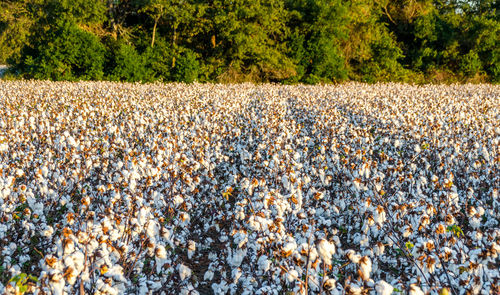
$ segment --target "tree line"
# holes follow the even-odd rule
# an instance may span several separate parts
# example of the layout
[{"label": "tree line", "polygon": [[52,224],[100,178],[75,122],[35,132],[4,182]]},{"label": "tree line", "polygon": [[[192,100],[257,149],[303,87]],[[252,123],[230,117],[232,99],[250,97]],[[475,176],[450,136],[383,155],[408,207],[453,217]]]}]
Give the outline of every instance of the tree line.
[{"label": "tree line", "polygon": [[498,82],[500,78],[500,29],[498,0],[349,0],[78,0],[0,0],[0,63],[10,64],[8,76],[35,79],[66,80],[166,81],[237,82],[326,83],[350,80],[370,82],[385,81],[423,82]]}]

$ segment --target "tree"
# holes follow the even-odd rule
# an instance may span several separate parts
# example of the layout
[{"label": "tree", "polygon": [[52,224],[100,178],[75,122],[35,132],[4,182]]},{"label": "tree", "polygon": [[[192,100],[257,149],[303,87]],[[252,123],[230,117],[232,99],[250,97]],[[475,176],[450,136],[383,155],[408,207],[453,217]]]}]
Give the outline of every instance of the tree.
[{"label": "tree", "polygon": [[0,64],[4,63],[9,59],[18,60],[21,49],[27,41],[30,28],[33,24],[33,18],[30,12],[27,8],[27,1],[9,1],[5,0],[5,1],[0,2]]},{"label": "tree", "polygon": [[342,42],[342,51],[346,59],[348,66],[348,74],[350,79],[373,82],[378,81],[395,81],[405,80],[407,74],[400,62],[404,56],[403,52],[396,42],[395,37],[389,30],[386,23],[382,20],[384,15],[383,8],[379,2],[375,0],[369,1],[357,0],[349,1],[348,12],[348,22],[347,26],[349,38]]},{"label": "tree", "polygon": [[81,79],[86,80],[103,78],[104,53],[105,49],[98,37],[82,28],[82,24],[100,23],[105,19],[103,2],[96,0],[87,1],[81,0],[70,1],[66,0],[58,1],[54,0],[37,1],[27,2],[27,7],[34,19],[34,24],[30,27],[29,38],[20,52],[19,58],[9,60],[15,71],[28,78],[59,80],[74,80]]},{"label": "tree", "polygon": [[286,7],[290,14],[288,22],[288,26],[291,32],[288,44],[291,49],[290,56],[298,66],[297,75],[291,81],[300,81],[309,83],[339,81],[347,78],[346,62],[341,49],[341,42],[348,39],[347,20],[347,7],[339,0],[334,1],[322,0],[307,0],[291,1],[286,1]]},{"label": "tree", "polygon": [[104,46],[100,43],[98,38],[90,33],[82,30],[75,24],[66,20],[62,20],[51,26],[42,36],[37,36],[31,40],[30,44],[24,47],[21,52],[22,58],[19,63],[14,65],[14,69],[27,78],[58,80],[94,80],[103,78],[104,50]]},{"label": "tree", "polygon": [[210,37],[206,55],[209,62],[216,65],[219,70],[215,70],[215,78],[224,81],[277,81],[288,77],[294,74],[294,67],[291,61],[286,55],[286,48],[283,41],[286,36],[287,30],[285,22],[286,12],[282,2],[277,0],[266,0],[260,1],[238,0],[234,1],[222,0],[215,0],[207,10],[207,18],[211,20],[210,29],[207,33]]},{"label": "tree", "polygon": [[186,0],[149,0],[142,4],[139,12],[146,14],[153,19],[153,29],[151,43],[151,47],[154,47],[156,33],[159,22],[164,19],[166,23],[168,23],[172,36],[172,46],[176,47],[179,25],[191,22],[193,14],[195,10],[195,6],[190,3]]}]

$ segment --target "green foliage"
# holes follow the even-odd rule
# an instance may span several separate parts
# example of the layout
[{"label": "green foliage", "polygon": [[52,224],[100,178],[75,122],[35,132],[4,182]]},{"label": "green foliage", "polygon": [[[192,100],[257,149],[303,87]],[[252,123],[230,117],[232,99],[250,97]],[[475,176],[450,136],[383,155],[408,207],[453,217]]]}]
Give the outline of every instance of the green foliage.
[{"label": "green foliage", "polygon": [[477,52],[473,51],[469,51],[469,53],[468,53],[461,58],[459,67],[461,72],[465,75],[468,76],[472,76],[478,73],[481,68],[481,62],[477,53]]},{"label": "green foliage", "polygon": [[144,55],[145,61],[145,66],[149,68],[152,72],[154,79],[158,79],[162,81],[171,81],[171,71],[173,62],[174,52],[172,48],[167,43],[163,38],[158,38],[155,43],[155,47],[148,47],[145,51]]},{"label": "green foliage", "polygon": [[30,280],[35,283],[38,282],[38,278],[34,276],[26,274],[27,273],[21,273],[9,279],[9,283],[14,282],[19,291],[20,294],[23,294],[28,291],[28,283]]},{"label": "green foliage", "polygon": [[171,73],[171,78],[173,81],[190,83],[196,81],[198,77],[200,70],[200,65],[198,61],[194,52],[188,49],[184,49],[184,50],[174,56],[175,58],[175,63],[172,68]]},{"label": "green foliage", "polygon": [[103,78],[104,51],[104,47],[96,36],[79,28],[76,24],[66,20],[62,20],[50,27],[45,31],[39,31],[38,34],[33,35],[31,42],[26,45],[21,52],[22,59],[13,67],[24,77],[28,78],[58,80],[94,80]]},{"label": "green foliage", "polygon": [[298,66],[297,75],[290,80],[294,81],[299,81],[308,83],[329,82],[343,80],[347,78],[347,71],[345,67],[345,59],[339,43],[347,38],[347,10],[341,1],[309,0],[302,0],[300,1],[287,1],[286,6],[290,13],[290,19],[288,22],[288,26],[292,32],[288,43],[291,49],[290,56]]},{"label": "green foliage", "polygon": [[470,50],[465,58],[463,70],[472,71],[478,71],[482,70],[488,74],[494,82],[500,80],[500,22],[497,20],[489,18],[485,16],[473,16],[470,20],[465,23],[465,35],[463,39],[464,46]]},{"label": "green foliage", "polygon": [[0,63],[8,62],[12,67],[7,76],[57,80],[94,80],[105,79],[121,81],[201,81],[240,82],[327,83],[351,80],[370,82],[384,81],[437,82],[472,81],[500,82],[500,26],[496,1],[368,0],[264,0],[260,1],[238,0],[145,0],[123,1],[80,0],[5,0],[0,3]]},{"label": "green foliage", "polygon": [[152,79],[151,71],[146,65],[144,57],[136,51],[134,47],[125,43],[122,41],[115,41],[111,40],[108,45],[106,69],[110,71],[106,75],[109,80],[116,81],[136,82],[137,81],[151,81]]},{"label": "green foliage", "polygon": [[221,73],[215,78],[221,81],[235,82],[244,81],[274,81],[289,77],[294,73],[293,65],[286,55],[283,41],[286,31],[285,18],[286,12],[282,1],[274,0],[255,1],[241,0],[234,1],[216,0],[209,11],[209,15],[213,20],[213,28],[209,31],[210,37],[210,43],[209,56],[213,57],[212,62],[222,65],[223,69],[215,69],[215,73]]},{"label": "green foliage", "polygon": [[360,70],[363,75],[363,81],[369,82],[384,81],[397,81],[404,80],[405,71],[399,61],[403,56],[402,51],[388,33],[385,33],[381,36],[370,43],[371,57]]},{"label": "green foliage", "polygon": [[5,63],[9,59],[18,59],[22,47],[27,41],[29,30],[33,23],[33,21],[30,13],[26,8],[23,1],[0,1],[0,64]]},{"label": "green foliage", "polygon": [[455,225],[448,226],[446,229],[447,232],[451,232],[452,233],[458,237],[463,236],[464,234],[464,233],[460,227],[458,225],[454,224]]}]

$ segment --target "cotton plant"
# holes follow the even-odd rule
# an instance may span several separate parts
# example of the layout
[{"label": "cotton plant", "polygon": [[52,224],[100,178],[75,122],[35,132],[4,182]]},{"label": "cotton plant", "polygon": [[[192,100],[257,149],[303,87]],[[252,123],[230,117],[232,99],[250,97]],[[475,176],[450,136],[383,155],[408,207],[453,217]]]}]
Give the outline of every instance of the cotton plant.
[{"label": "cotton plant", "polygon": [[0,88],[0,293],[16,293],[16,284],[10,279],[24,273],[33,277],[30,289],[49,294],[85,292],[99,294],[203,294],[209,290],[217,294],[355,294],[404,292],[417,295],[437,292],[498,294],[500,275],[496,266],[500,249],[498,181],[499,147],[499,87],[494,85],[435,85],[417,86],[391,83],[371,85],[358,83],[309,86],[304,85],[124,84],[105,82],[81,82],[2,81]]}]

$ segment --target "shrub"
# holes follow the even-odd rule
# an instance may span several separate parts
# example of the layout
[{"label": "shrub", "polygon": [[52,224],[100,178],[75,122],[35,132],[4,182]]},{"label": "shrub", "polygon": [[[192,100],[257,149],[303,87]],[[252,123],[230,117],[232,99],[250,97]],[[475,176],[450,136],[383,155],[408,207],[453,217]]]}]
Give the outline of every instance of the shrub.
[{"label": "shrub", "polygon": [[479,72],[481,68],[481,61],[478,56],[477,52],[471,50],[465,55],[460,59],[460,71],[466,76],[472,76]]},{"label": "shrub", "polygon": [[19,64],[14,64],[14,72],[20,72],[26,78],[61,80],[83,80],[102,79],[103,75],[104,53],[104,47],[96,36],[80,29],[76,24],[68,21],[61,21],[50,27],[46,32],[41,30],[33,36],[30,43],[23,48]]},{"label": "shrub", "polygon": [[133,82],[140,81],[146,82],[154,80],[154,74],[147,68],[144,56],[137,52],[133,46],[129,45],[122,41],[113,41],[115,40],[109,42],[109,48],[107,52],[107,66],[108,72],[107,76],[109,80]]},{"label": "shrub", "polygon": [[183,82],[190,83],[197,80],[198,76],[200,72],[200,65],[198,61],[194,52],[188,49],[184,49],[174,56],[175,60],[172,64],[172,70],[171,77],[173,81]]}]

